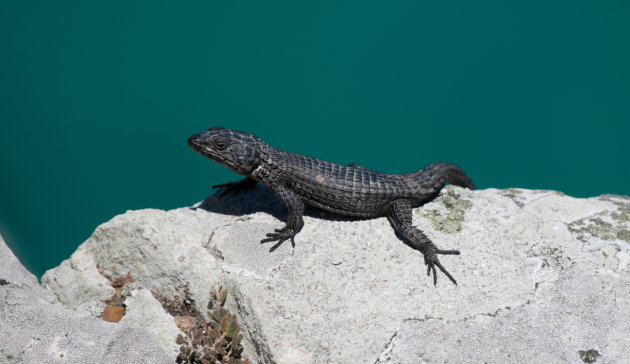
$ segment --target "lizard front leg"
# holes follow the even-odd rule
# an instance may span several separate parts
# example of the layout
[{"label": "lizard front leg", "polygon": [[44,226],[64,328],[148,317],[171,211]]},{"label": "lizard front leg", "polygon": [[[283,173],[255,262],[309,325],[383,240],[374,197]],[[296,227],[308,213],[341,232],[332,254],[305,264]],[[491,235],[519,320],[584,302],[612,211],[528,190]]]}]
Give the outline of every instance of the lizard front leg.
[{"label": "lizard front leg", "polygon": [[267,238],[261,240],[260,244],[277,240],[277,243],[270,248],[270,252],[272,252],[282,244],[286,240],[291,239],[292,247],[295,248],[295,244],[294,237],[302,228],[304,224],[303,222],[304,204],[302,200],[290,189],[284,185],[276,184],[268,186],[273,193],[280,201],[284,205],[288,208],[288,217],[286,225],[281,229],[276,229],[275,232],[267,234]]},{"label": "lizard front leg", "polygon": [[436,265],[454,284],[458,284],[452,276],[441,264],[437,256],[438,254],[455,255],[459,255],[461,252],[454,250],[440,250],[435,245],[421,230],[412,226],[412,209],[409,200],[403,199],[393,201],[390,205],[387,216],[391,224],[396,231],[406,239],[411,247],[420,251],[424,255],[425,265],[427,265],[427,276],[433,271],[434,279],[434,286],[437,282]]}]

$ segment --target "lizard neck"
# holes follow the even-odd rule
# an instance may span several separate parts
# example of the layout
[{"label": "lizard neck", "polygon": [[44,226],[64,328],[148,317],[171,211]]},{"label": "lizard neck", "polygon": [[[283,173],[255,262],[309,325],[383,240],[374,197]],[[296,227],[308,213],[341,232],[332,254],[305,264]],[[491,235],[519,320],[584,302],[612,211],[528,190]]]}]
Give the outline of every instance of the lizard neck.
[{"label": "lizard neck", "polygon": [[278,158],[278,152],[281,152],[272,146],[261,151],[259,163],[257,167],[252,171],[250,177],[264,184],[268,184],[271,182],[278,182],[277,178],[280,166],[281,166],[278,162],[281,158]]}]

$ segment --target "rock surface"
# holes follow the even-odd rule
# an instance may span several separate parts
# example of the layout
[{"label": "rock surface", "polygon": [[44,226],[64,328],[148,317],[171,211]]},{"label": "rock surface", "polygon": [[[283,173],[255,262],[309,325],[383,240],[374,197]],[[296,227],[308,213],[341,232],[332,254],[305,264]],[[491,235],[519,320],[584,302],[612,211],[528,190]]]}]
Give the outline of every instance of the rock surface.
[{"label": "rock surface", "polygon": [[65,308],[59,303],[54,295],[40,286],[35,276],[24,269],[0,236],[0,363],[121,363],[125,362],[142,363],[173,363],[173,355],[165,352],[158,344],[154,343],[145,330],[133,328],[123,325],[108,323],[87,314]]},{"label": "rock surface", "polygon": [[[190,209],[129,211],[98,227],[70,258],[43,276],[42,283],[65,306],[98,314],[103,301],[115,294],[116,282],[127,282],[122,288],[128,304],[122,322],[150,329],[155,340],[168,350],[175,348],[173,321],[183,328],[192,314],[205,311],[213,283],[219,282],[229,290],[227,307],[237,315],[245,336],[245,355],[257,363],[319,363],[323,362],[398,363],[443,362],[623,362],[630,346],[630,198],[609,195],[579,200],[557,192],[513,189],[470,191],[449,185],[436,200],[414,210],[414,224],[425,231],[441,249],[460,249],[461,256],[442,256],[440,260],[459,282],[457,287],[440,274],[436,288],[427,276],[422,255],[401,243],[385,218],[366,220],[346,219],[308,208],[303,231],[298,234],[294,251],[287,242],[271,254],[259,241],[267,233],[282,226],[286,212],[265,187],[258,186],[245,193],[210,198]],[[160,314],[158,303],[173,316]]]}]

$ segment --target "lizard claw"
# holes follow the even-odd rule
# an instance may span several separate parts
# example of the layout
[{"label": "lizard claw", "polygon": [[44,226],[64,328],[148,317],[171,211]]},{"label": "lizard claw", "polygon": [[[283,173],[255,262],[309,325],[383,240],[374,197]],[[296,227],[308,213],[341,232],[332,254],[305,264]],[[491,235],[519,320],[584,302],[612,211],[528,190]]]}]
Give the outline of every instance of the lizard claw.
[{"label": "lizard claw", "polygon": [[292,247],[295,248],[295,243],[294,238],[297,233],[292,229],[285,227],[281,229],[275,229],[275,232],[266,234],[267,238],[261,240],[260,242],[261,244],[273,241],[278,241],[270,248],[269,252],[272,252],[278,248],[285,241],[289,239],[291,240]]},{"label": "lizard claw", "polygon": [[430,276],[432,271],[434,278],[434,285],[438,284],[437,283],[437,274],[436,267],[449,278],[450,281],[457,285],[456,280],[452,276],[444,267],[440,262],[436,254],[453,255],[458,255],[461,253],[456,250],[443,250],[433,249],[424,253],[425,265],[427,265],[427,276]]}]

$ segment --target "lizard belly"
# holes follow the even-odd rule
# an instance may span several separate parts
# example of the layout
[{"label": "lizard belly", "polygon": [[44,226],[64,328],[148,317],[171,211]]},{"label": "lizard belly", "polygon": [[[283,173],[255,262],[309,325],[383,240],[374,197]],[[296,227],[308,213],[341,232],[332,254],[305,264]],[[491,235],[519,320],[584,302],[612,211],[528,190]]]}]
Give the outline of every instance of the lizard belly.
[{"label": "lizard belly", "polygon": [[369,217],[382,216],[384,207],[390,202],[388,199],[368,191],[351,190],[338,188],[321,189],[321,185],[296,182],[290,187],[305,203],[332,212],[343,215],[363,217]]}]

